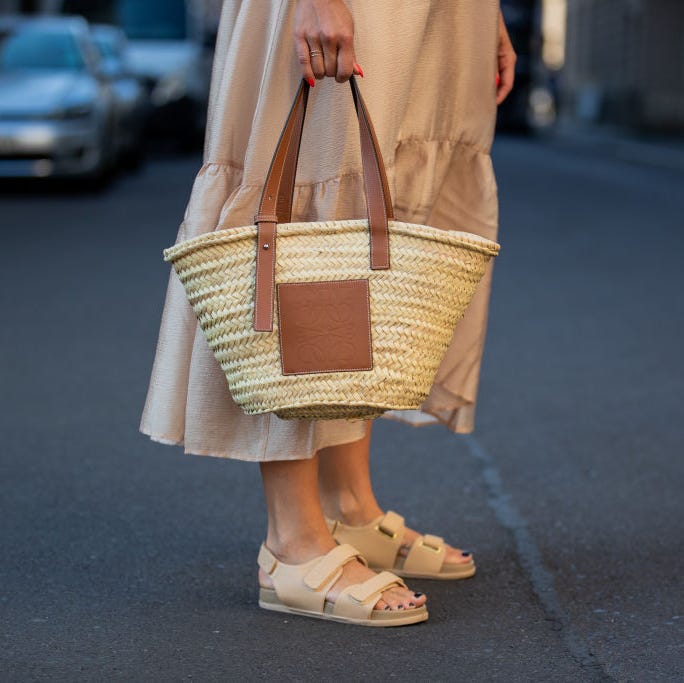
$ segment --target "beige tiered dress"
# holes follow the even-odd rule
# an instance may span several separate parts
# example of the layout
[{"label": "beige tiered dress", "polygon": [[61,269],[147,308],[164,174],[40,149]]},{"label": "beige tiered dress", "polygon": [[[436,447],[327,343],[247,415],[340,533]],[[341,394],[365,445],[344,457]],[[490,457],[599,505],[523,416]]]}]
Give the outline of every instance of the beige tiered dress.
[{"label": "beige tiered dress", "polygon": [[[346,0],[355,22],[355,54],[366,76],[358,79],[381,145],[397,219],[475,233],[497,240],[497,189],[489,154],[496,115],[495,86],[498,0]],[[269,164],[301,76],[293,45],[294,0],[225,0],[214,65],[204,162],[197,175],[177,242],[215,229],[252,224]],[[282,420],[274,414],[246,415],[233,400],[221,368],[210,351],[175,272],[171,269],[154,363],[139,430],[158,442],[183,445],[186,453],[260,461],[311,457],[319,448],[361,439],[364,433],[365,421]],[[357,126],[349,84],[329,78],[317,81],[310,95],[298,167],[292,220],[327,220],[366,217]],[[419,411],[390,411],[382,416],[418,425],[437,421],[456,433],[472,432],[487,318],[493,260],[443,358],[430,394]]]}]

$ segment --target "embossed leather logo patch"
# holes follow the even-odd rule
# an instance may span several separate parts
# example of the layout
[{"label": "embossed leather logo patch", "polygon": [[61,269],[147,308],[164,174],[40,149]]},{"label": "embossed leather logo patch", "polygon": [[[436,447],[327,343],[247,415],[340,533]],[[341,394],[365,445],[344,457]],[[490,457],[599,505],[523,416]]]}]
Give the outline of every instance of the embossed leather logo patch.
[{"label": "embossed leather logo patch", "polygon": [[284,375],[372,369],[372,350],[370,320],[369,284],[367,279],[332,281],[284,283],[277,284],[279,329],[282,370]]}]

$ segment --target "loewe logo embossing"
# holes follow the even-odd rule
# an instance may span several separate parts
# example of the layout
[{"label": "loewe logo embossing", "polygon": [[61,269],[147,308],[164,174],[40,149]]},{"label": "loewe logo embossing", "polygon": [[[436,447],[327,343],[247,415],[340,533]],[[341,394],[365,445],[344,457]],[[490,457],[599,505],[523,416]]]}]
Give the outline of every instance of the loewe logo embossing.
[{"label": "loewe logo embossing", "polygon": [[368,304],[368,284],[366,280],[352,281],[298,283],[287,283],[278,286],[281,345],[283,360],[283,370],[287,374],[355,369],[369,369],[372,364]]},{"label": "loewe logo embossing", "polygon": [[297,358],[302,367],[314,368],[332,360],[344,365],[352,364],[357,346],[352,336],[353,315],[351,301],[329,290],[317,296],[307,292],[300,300],[299,316],[295,324]]}]

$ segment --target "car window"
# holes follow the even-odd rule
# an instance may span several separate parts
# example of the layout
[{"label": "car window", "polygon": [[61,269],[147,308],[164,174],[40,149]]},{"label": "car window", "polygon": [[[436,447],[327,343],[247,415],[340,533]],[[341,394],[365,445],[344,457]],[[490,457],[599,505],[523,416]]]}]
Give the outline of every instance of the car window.
[{"label": "car window", "polygon": [[100,33],[93,33],[93,40],[101,55],[106,58],[116,58],[120,57],[120,48],[118,40],[114,37]]},{"label": "car window", "polygon": [[85,67],[84,59],[77,42],[72,34],[32,30],[24,30],[0,39],[0,68],[5,70],[16,69],[81,69]]}]

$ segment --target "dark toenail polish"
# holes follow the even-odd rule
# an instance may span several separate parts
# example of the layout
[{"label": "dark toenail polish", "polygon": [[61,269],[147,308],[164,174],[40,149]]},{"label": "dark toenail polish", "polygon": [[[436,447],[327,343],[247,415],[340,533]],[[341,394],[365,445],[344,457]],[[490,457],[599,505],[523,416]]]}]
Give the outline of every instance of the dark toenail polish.
[{"label": "dark toenail polish", "polygon": [[463,553],[462,551],[462,556],[465,557],[469,557],[471,554],[471,552],[469,551],[464,551]]},{"label": "dark toenail polish", "polygon": [[384,610],[389,610],[391,609],[389,605],[388,605],[384,607]]},{"label": "dark toenail polish", "polygon": [[400,603],[397,607],[397,609],[403,609],[404,606],[401,604]]},{"label": "dark toenail polish", "polygon": [[421,592],[414,592],[414,597],[418,598],[424,595],[423,594],[422,592]]},{"label": "dark toenail polish", "polygon": [[416,606],[415,603],[411,602],[410,604],[409,602],[409,607],[414,607]]}]

